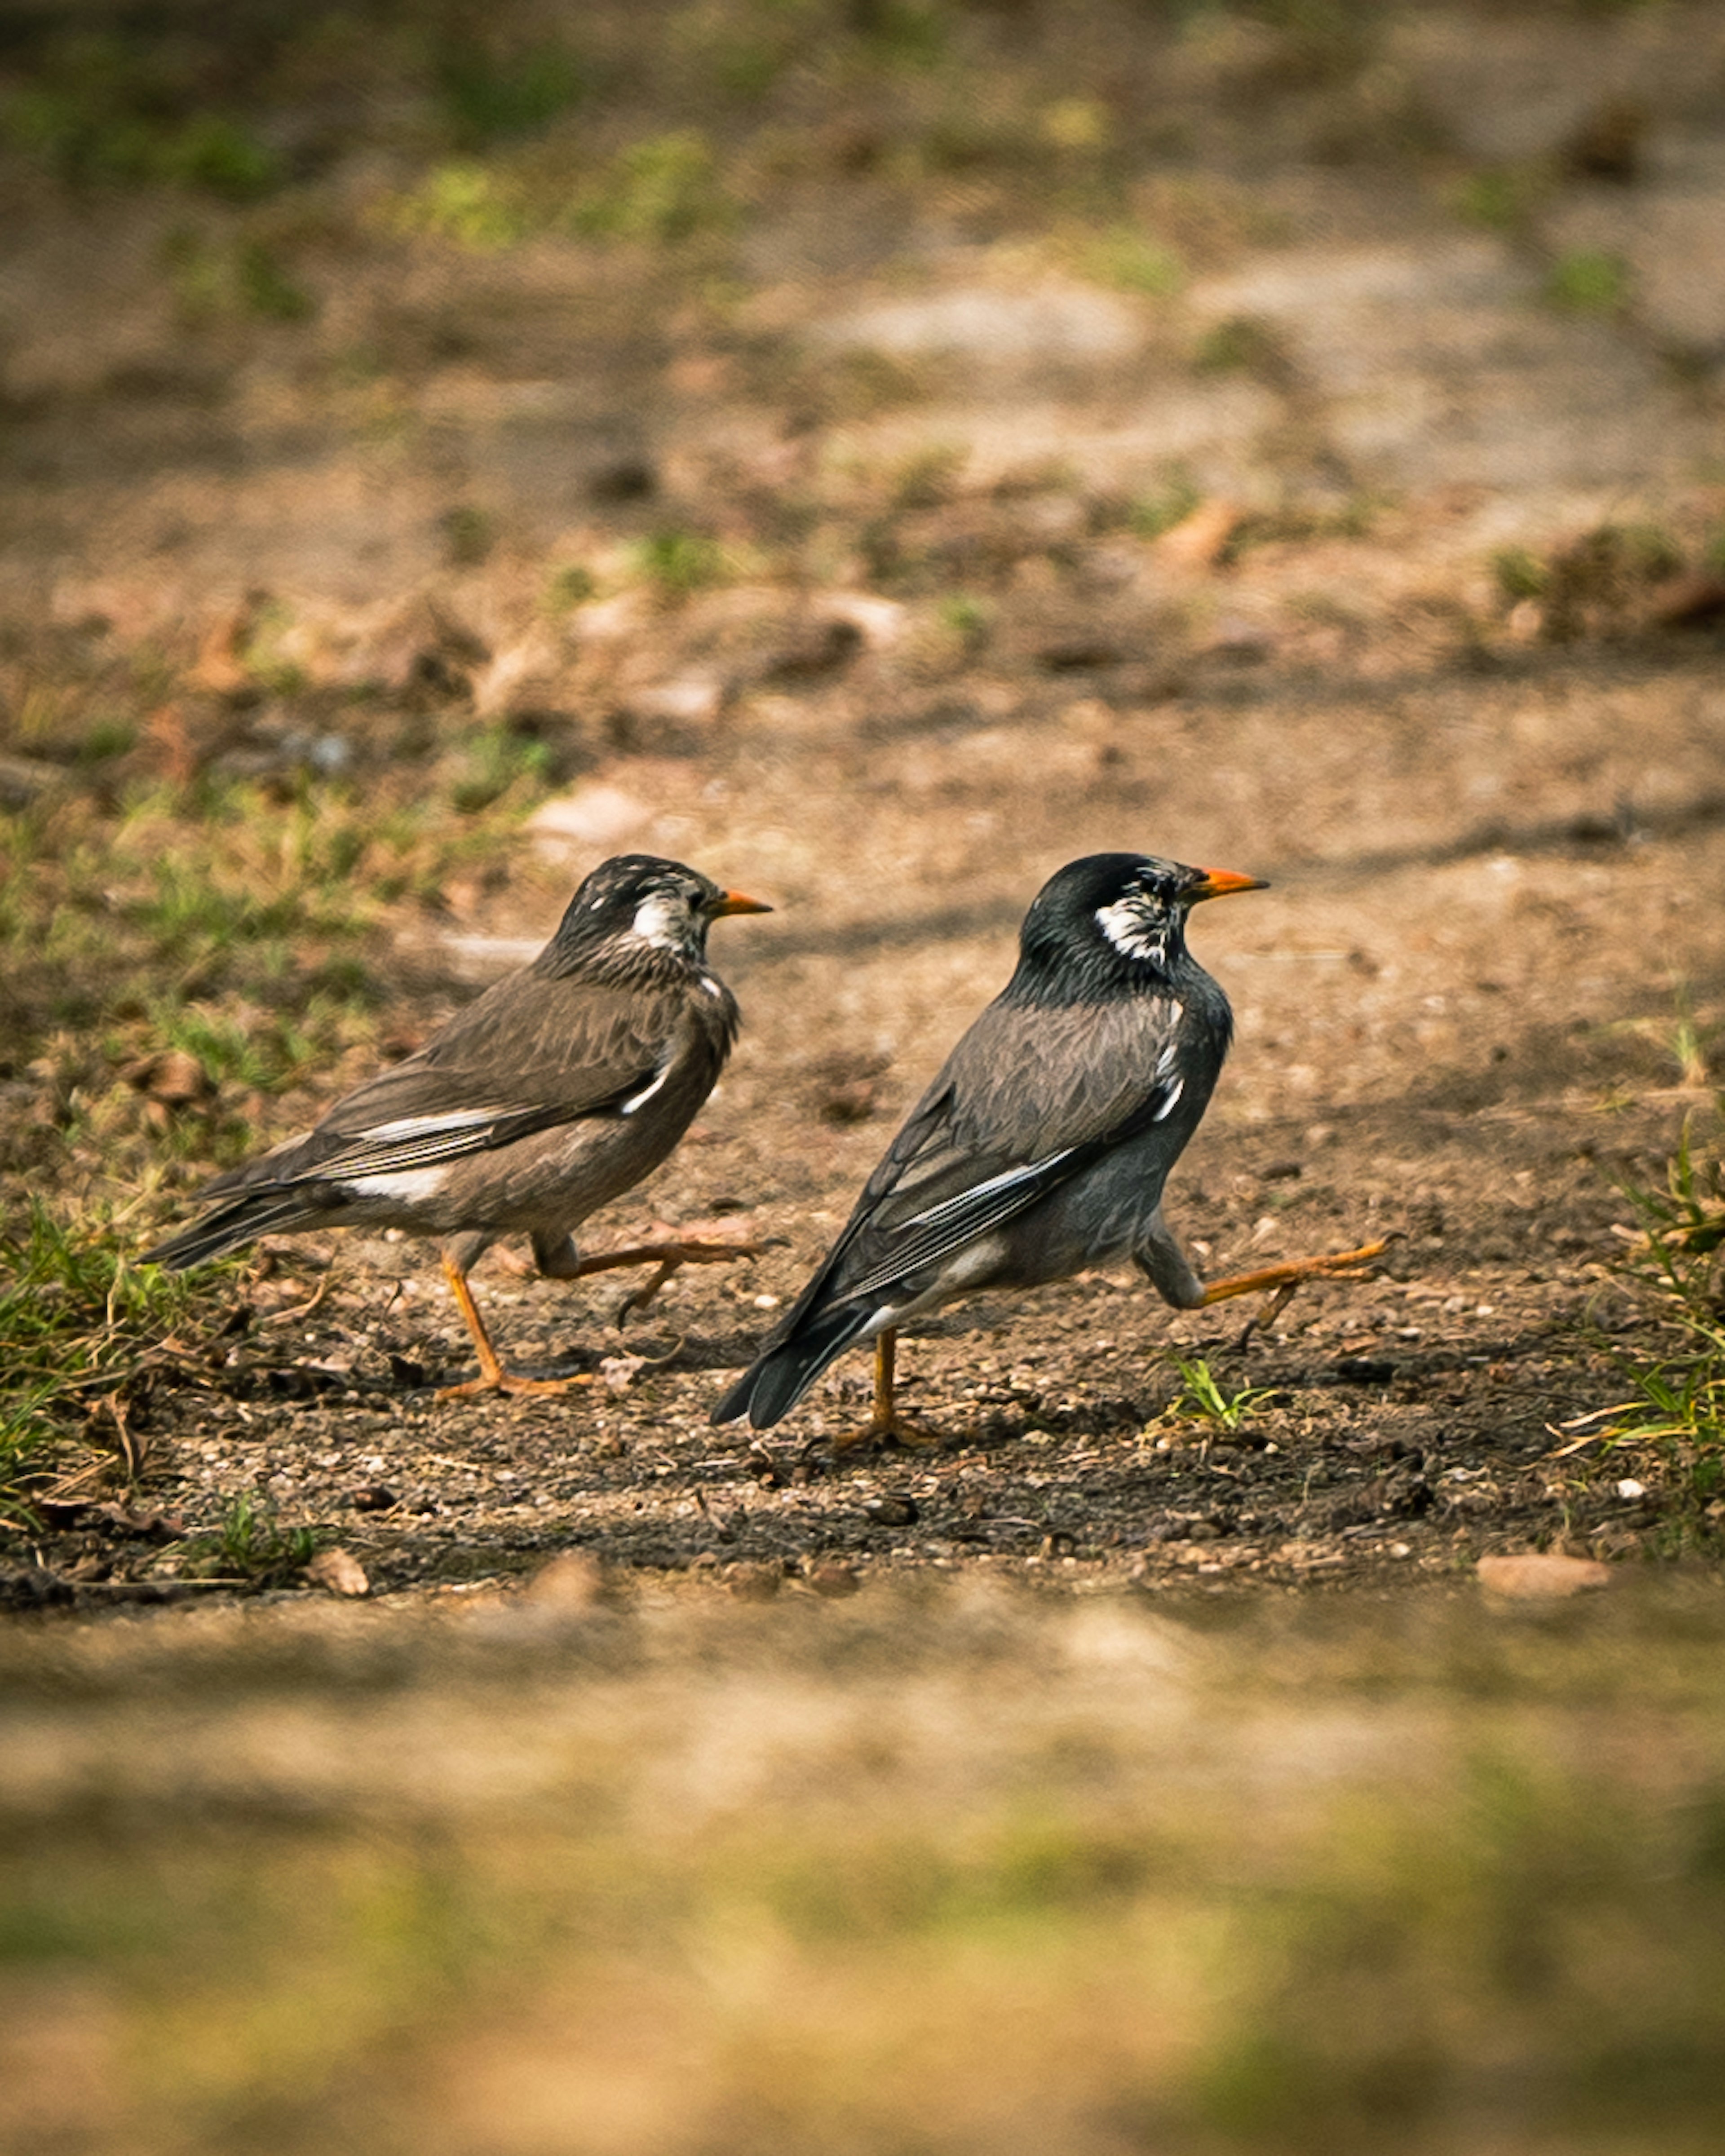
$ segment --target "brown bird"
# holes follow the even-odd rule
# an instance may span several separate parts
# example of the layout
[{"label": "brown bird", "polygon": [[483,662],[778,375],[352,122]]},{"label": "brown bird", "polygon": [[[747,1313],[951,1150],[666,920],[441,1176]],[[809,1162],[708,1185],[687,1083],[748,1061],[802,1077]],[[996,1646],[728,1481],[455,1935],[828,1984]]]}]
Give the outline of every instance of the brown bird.
[{"label": "brown bird", "polygon": [[847,1347],[872,1338],[876,1348],[874,1413],[863,1440],[932,1442],[897,1412],[894,1394],[896,1334],[901,1324],[974,1289],[1031,1287],[1131,1256],[1170,1305],[1194,1309],[1248,1291],[1282,1290],[1311,1276],[1347,1276],[1386,1246],[1379,1241],[1343,1254],[1294,1260],[1205,1286],[1161,1216],[1163,1183],[1204,1114],[1231,1039],[1232,1015],[1224,992],[1186,950],[1185,917],[1198,901],[1265,887],[1257,878],[1116,853],[1069,863],[1043,887],[1022,924],[1019,965],[1008,985],[962,1038],[866,1183],[849,1221],[797,1302],[712,1414],[716,1423],[746,1415],[755,1429],[774,1425]]},{"label": "brown bird", "polygon": [[631,1263],[657,1263],[660,1272],[630,1301],[642,1305],[679,1265],[753,1255],[753,1245],[667,1242],[582,1259],[573,1233],[593,1211],[628,1191],[670,1155],[719,1078],[740,1024],[737,1004],[706,963],[706,933],[714,918],[772,909],[670,860],[630,855],[606,860],[582,882],[547,947],[525,969],[495,984],[441,1028],[415,1055],[372,1079],[334,1106],[313,1130],[212,1181],[200,1196],[219,1202],[205,1217],[145,1253],[145,1260],[179,1270],[242,1246],[262,1234],[347,1226],[393,1228],[439,1240],[444,1273],[477,1348],[480,1377],[439,1394],[446,1399],[486,1391],[553,1394],[581,1380],[526,1378],[503,1368],[473,1298],[466,1275],[489,1245],[507,1233],[527,1234],[540,1272],[562,1281]]}]

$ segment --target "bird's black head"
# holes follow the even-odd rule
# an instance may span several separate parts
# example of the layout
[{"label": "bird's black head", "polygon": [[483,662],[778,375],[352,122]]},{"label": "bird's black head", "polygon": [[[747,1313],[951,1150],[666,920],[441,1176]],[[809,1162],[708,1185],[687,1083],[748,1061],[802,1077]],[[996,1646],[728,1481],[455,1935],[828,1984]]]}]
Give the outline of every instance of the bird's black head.
[{"label": "bird's black head", "polygon": [[667,963],[697,968],[704,963],[706,932],[712,920],[728,914],[770,911],[770,906],[737,891],[726,890],[691,867],[665,858],[629,854],[608,860],[590,873],[578,888],[540,963],[561,975],[576,967],[599,967],[624,973],[658,972]]},{"label": "bird's black head", "polygon": [[1119,853],[1088,856],[1065,865],[1046,883],[1027,912],[1021,931],[1019,965],[1010,991],[1021,999],[1066,1003],[1132,993],[1173,983],[1178,969],[1188,963],[1183,927],[1191,906],[1205,899],[1266,886],[1260,880],[1228,871],[1192,867],[1155,857]]}]

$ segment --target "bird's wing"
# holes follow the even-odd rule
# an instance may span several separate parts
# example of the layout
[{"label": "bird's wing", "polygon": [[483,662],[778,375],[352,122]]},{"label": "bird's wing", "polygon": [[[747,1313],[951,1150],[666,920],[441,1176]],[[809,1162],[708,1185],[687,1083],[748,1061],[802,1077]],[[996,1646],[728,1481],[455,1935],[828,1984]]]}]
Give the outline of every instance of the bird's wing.
[{"label": "bird's wing", "polygon": [[210,1186],[212,1193],[244,1183],[352,1180],[433,1166],[512,1143],[536,1132],[599,1116],[629,1114],[657,1083],[675,1044],[679,998],[521,974],[499,983],[450,1020],[418,1053],[370,1080],[336,1105],[311,1132]]},{"label": "bird's wing", "polygon": [[875,1169],[831,1254],[786,1325],[813,1305],[867,1295],[922,1270],[1021,1214],[1105,1152],[1169,1116],[1180,1100],[1183,1081],[1173,1067],[1179,1008],[1141,998],[1119,1004],[1048,1009],[993,1004],[965,1035]]}]

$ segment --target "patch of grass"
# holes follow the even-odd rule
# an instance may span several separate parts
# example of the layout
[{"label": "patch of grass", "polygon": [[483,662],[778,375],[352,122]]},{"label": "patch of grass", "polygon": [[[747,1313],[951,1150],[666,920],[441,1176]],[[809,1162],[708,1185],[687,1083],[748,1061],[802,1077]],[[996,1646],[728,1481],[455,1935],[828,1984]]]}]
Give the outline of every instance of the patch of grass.
[{"label": "patch of grass", "polygon": [[313,993],[302,1010],[264,1012],[249,1005],[234,1008],[205,1001],[187,1004],[156,999],[147,1012],[146,1036],[154,1049],[181,1049],[193,1055],[216,1083],[264,1093],[279,1091],[297,1084],[306,1073],[330,1061],[353,1043],[352,1010],[372,1000],[368,982],[362,971],[345,984],[345,993]]},{"label": "patch of grass", "polygon": [[1548,642],[1568,642],[1589,635],[1610,634],[1633,624],[1646,591],[1684,567],[1684,549],[1662,526],[1646,522],[1601,524],[1553,552],[1547,564],[1542,633]]},{"label": "patch of grass", "polygon": [[709,535],[678,528],[668,528],[652,534],[634,550],[633,559],[638,574],[665,598],[675,601],[725,581],[729,572],[726,554],[719,542]]},{"label": "patch of grass", "polygon": [[1157,298],[1169,298],[1183,290],[1187,280],[1187,268],[1177,252],[1132,226],[1120,223],[1096,234],[1081,249],[1078,259],[1080,270],[1092,281],[1116,289]]},{"label": "patch of grass", "polygon": [[1108,108],[1096,99],[1069,95],[1055,100],[1041,110],[1036,128],[1042,140],[1057,151],[1089,154],[1107,149],[1114,137],[1115,124]]},{"label": "patch of grass", "polygon": [[232,201],[249,201],[271,191],[282,179],[280,163],[275,153],[242,122],[218,114],[200,112],[163,136],[156,151],[152,177],[208,192]]},{"label": "patch of grass", "polygon": [[33,56],[34,66],[0,99],[0,136],[73,184],[174,185],[240,202],[255,199],[276,187],[284,176],[280,158],[244,121],[200,103],[197,89],[177,71],[171,48],[112,33],[75,32],[50,41]]},{"label": "patch of grass", "polygon": [[177,301],[183,316],[191,323],[237,318],[300,322],[316,312],[315,300],[294,279],[275,248],[257,236],[218,240],[183,228],[168,236],[162,254]]},{"label": "patch of grass", "polygon": [[435,236],[479,252],[503,252],[538,235],[560,234],[598,241],[670,247],[729,229],[737,216],[737,204],[721,179],[713,148],[701,131],[683,128],[646,136],[624,148],[597,171],[589,162],[572,167],[567,156],[543,154],[454,159],[438,165],[387,207],[386,219],[398,231]]},{"label": "patch of grass", "polygon": [[592,570],[582,563],[564,563],[551,572],[546,581],[542,603],[545,613],[559,617],[592,599],[598,592],[598,582]]},{"label": "patch of grass", "polygon": [[1531,215],[1550,188],[1550,177],[1542,169],[1529,164],[1487,167],[1466,176],[1453,188],[1449,198],[1456,214],[1466,222],[1495,232],[1512,233],[1524,229]]},{"label": "patch of grass", "polygon": [[1337,539],[1360,539],[1369,536],[1387,504],[1384,496],[1362,490],[1337,500],[1292,500],[1275,509],[1254,512],[1241,519],[1230,535],[1219,558],[1225,562],[1232,562],[1255,546],[1276,543],[1306,543]]},{"label": "patch of grass", "polygon": [[891,67],[923,72],[936,66],[947,56],[950,32],[946,10],[934,0],[851,0],[849,13],[861,44],[872,58]]},{"label": "patch of grass", "polygon": [[1188,474],[1176,471],[1153,492],[1135,497],[1127,506],[1127,527],[1141,538],[1153,539],[1179,525],[1198,508],[1204,498],[1202,491]]},{"label": "patch of grass", "polygon": [[967,593],[956,593],[942,599],[936,611],[940,627],[957,641],[967,653],[975,653],[987,642],[993,624],[993,611],[987,603]]},{"label": "patch of grass", "polygon": [[914,452],[903,461],[891,476],[891,499],[896,510],[924,510],[940,506],[953,500],[969,454],[968,448],[951,444],[935,444]]},{"label": "patch of grass", "polygon": [[450,567],[465,567],[480,565],[488,558],[495,542],[495,521],[485,511],[471,504],[456,504],[444,513],[439,521],[446,559]]},{"label": "patch of grass", "polygon": [[1624,1182],[1619,1185],[1643,1224],[1643,1242],[1622,1270],[1650,1299],[1669,1345],[1663,1352],[1632,1357],[1602,1343],[1633,1389],[1633,1399],[1615,1411],[1606,1429],[1607,1442],[1656,1445],[1674,1455],[1698,1498],[1712,1496],[1725,1476],[1725,1145],[1717,1135],[1707,1146],[1697,1146],[1688,1125],[1669,1160],[1663,1189]]},{"label": "patch of grass", "polygon": [[685,129],[646,136],[618,154],[598,183],[580,192],[562,221],[582,236],[670,245],[727,228],[734,222],[737,207],[720,179],[714,152],[706,136],[697,130]]},{"label": "patch of grass", "polygon": [[386,781],[290,776],[283,783],[197,778],[184,784],[128,788],[112,801],[79,791],[0,815],[0,850],[12,872],[0,882],[0,952],[12,1028],[3,1052],[13,1070],[24,1065],[57,1027],[88,1037],[174,1004],[234,1003],[264,1035],[285,1021],[335,1042],[337,1013],[369,1005],[376,993],[366,963],[382,920],[402,901],[438,904],[446,883],[480,857],[494,861],[506,834],[532,801],[539,750],[531,743],[485,754],[475,769],[470,719],[460,737],[416,752],[411,766]]},{"label": "patch of grass", "polygon": [[1491,568],[1499,592],[1506,601],[1514,603],[1543,596],[1549,578],[1546,564],[1528,549],[1518,546],[1499,549],[1491,557]]},{"label": "patch of grass", "polygon": [[493,807],[517,789],[526,799],[536,799],[543,790],[552,770],[552,755],[549,745],[506,725],[499,725],[474,736],[468,745],[465,773],[456,782],[452,798],[457,811],[469,816]]},{"label": "patch of grass", "polygon": [[1579,249],[1564,252],[1552,264],[1543,290],[1547,304],[1561,310],[1580,314],[1612,314],[1626,305],[1630,291],[1630,272],[1623,257],[1605,249]]},{"label": "patch of grass", "polygon": [[1206,1359],[1175,1358],[1175,1363],[1182,1381],[1182,1389],[1163,1412],[1163,1420],[1200,1422],[1231,1435],[1245,1427],[1254,1412],[1273,1396],[1273,1389],[1245,1387],[1230,1392],[1212,1370]]},{"label": "patch of grass", "polygon": [[316,1553],[319,1537],[311,1526],[284,1526],[274,1499],[255,1491],[241,1491],[229,1502],[219,1527],[213,1534],[190,1537],[182,1546],[181,1577],[192,1578],[242,1578],[254,1586],[290,1584]]},{"label": "patch of grass", "polygon": [[457,160],[434,167],[414,188],[394,201],[389,219],[400,230],[444,239],[480,252],[498,251],[519,244],[536,226],[519,186],[492,168],[470,160]]},{"label": "patch of grass", "polygon": [[44,1446],[67,1435],[81,1410],[98,1394],[117,1394],[144,1369],[152,1344],[185,1312],[197,1291],[186,1279],[135,1264],[136,1245],[101,1218],[69,1227],[34,1197],[22,1216],[0,1232],[0,1516],[21,1517],[28,1510],[22,1481]]},{"label": "patch of grass", "polygon": [[1192,365],[1199,374],[1245,373],[1272,387],[1286,387],[1292,379],[1295,372],[1286,340],[1279,329],[1255,316],[1235,315],[1215,322],[1202,334],[1194,351]]},{"label": "patch of grass", "polygon": [[501,140],[536,134],[585,100],[591,87],[589,69],[572,49],[561,42],[534,43],[514,52],[498,53],[479,43],[462,39],[445,48],[439,56],[435,69],[438,94],[457,141],[465,147],[477,148]]},{"label": "patch of grass", "polygon": [[856,346],[829,355],[824,353],[803,368],[794,391],[829,424],[871,418],[924,401],[931,393],[927,377],[914,364],[868,346]]}]

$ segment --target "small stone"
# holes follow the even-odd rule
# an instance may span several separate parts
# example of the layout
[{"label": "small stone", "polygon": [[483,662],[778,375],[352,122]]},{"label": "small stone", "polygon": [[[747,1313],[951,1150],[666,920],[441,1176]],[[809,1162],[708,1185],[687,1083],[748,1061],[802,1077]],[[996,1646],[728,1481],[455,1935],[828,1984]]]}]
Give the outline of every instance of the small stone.
[{"label": "small stone", "polygon": [[399,1501],[397,1494],[384,1485],[367,1485],[356,1489],[350,1493],[347,1502],[355,1512],[377,1512],[391,1510]]},{"label": "small stone", "polygon": [[904,1526],[916,1523],[920,1517],[919,1509],[913,1501],[906,1497],[886,1496],[865,1503],[863,1508],[865,1516],[874,1523],[889,1526]]},{"label": "small stone", "polygon": [[823,1560],[810,1565],[806,1576],[808,1584],[815,1594],[827,1599],[845,1599],[857,1594],[862,1584],[857,1570],[854,1567],[833,1560]]},{"label": "small stone", "polygon": [[1491,1595],[1507,1599],[1558,1599],[1607,1586],[1611,1579],[1610,1567],[1597,1560],[1551,1553],[1481,1557],[1476,1568],[1481,1585]]},{"label": "small stone", "polygon": [[783,1583],[783,1568],[782,1563],[768,1562],[744,1562],[732,1565],[724,1574],[725,1584],[729,1591],[740,1600],[761,1603],[776,1598]]}]

